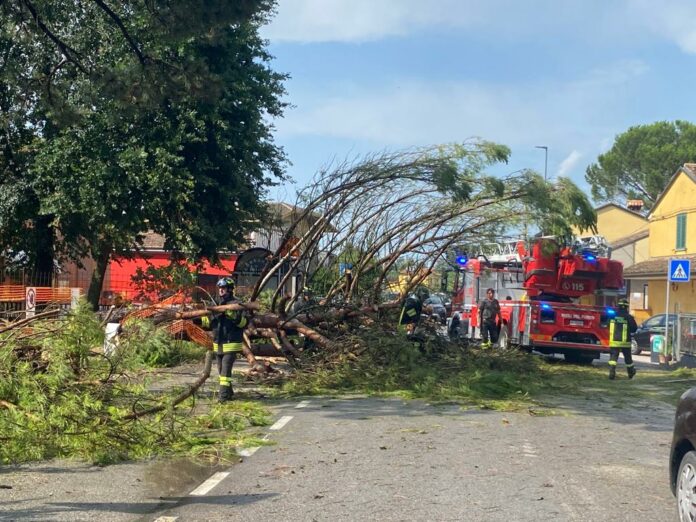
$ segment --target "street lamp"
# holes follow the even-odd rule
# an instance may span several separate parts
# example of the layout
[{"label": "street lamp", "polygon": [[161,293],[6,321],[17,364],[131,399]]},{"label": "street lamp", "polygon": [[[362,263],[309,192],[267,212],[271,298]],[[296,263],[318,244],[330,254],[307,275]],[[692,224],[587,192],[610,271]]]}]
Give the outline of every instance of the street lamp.
[{"label": "street lamp", "polygon": [[548,146],[537,146],[534,148],[544,149],[545,153],[545,161],[544,178],[545,182],[547,180],[547,176],[548,156]]}]

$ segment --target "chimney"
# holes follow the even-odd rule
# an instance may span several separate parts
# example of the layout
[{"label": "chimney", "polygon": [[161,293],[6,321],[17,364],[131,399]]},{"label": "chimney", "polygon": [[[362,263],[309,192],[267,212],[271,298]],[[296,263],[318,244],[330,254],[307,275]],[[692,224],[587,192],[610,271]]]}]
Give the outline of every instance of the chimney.
[{"label": "chimney", "polygon": [[632,211],[639,212],[641,211],[644,205],[644,204],[643,200],[637,199],[627,200],[627,208]]}]

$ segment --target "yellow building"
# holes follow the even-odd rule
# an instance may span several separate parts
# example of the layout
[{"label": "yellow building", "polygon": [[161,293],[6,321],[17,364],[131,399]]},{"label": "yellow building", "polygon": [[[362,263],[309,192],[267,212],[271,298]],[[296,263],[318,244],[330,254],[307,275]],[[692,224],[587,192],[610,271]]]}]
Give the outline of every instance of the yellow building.
[{"label": "yellow building", "polygon": [[649,226],[649,259],[635,264],[624,271],[624,277],[631,282],[631,291],[635,290],[633,281],[646,281],[644,291],[645,308],[649,315],[664,313],[666,304],[667,275],[669,259],[691,258],[691,281],[687,283],[671,283],[670,302],[670,311],[696,312],[696,284],[693,279],[696,272],[696,163],[687,163],[674,174],[666,188],[660,195],[648,216]]}]

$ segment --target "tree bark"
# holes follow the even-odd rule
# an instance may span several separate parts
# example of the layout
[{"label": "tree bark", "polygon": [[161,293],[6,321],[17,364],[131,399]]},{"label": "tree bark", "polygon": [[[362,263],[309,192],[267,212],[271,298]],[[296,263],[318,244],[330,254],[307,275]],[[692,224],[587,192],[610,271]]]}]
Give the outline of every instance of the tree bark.
[{"label": "tree bark", "polygon": [[93,271],[89,288],[87,298],[93,310],[97,311],[102,290],[103,283],[110,258],[110,252],[100,253],[95,260],[96,262],[95,270]]}]

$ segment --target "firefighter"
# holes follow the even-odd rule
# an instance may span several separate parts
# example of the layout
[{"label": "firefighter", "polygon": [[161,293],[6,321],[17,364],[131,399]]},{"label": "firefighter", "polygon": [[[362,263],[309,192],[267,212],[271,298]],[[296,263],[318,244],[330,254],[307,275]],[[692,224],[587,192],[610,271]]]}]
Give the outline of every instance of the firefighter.
[{"label": "firefighter", "polygon": [[405,300],[401,312],[399,322],[399,328],[409,336],[413,334],[421,316],[422,310],[422,301],[418,293],[411,293]]},{"label": "firefighter", "polygon": [[613,380],[616,376],[616,368],[620,350],[623,355],[626,366],[629,379],[632,379],[636,373],[631,353],[631,336],[637,329],[637,325],[635,320],[628,310],[629,304],[626,299],[620,299],[617,304],[617,311],[615,316],[609,321],[609,342],[610,350],[609,373],[609,379]]},{"label": "firefighter", "polygon": [[[248,322],[245,312],[238,310],[230,310],[216,314],[211,318],[205,315],[201,320],[202,326],[213,331],[213,339],[216,350],[217,364],[219,379],[219,402],[226,402],[233,399],[232,380],[232,368],[238,353],[242,352],[243,340],[243,330]],[[218,294],[216,305],[225,305],[239,303],[234,294],[234,280],[229,277],[224,277],[217,282]]]},{"label": "firefighter", "polygon": [[482,348],[486,349],[489,348],[498,341],[499,328],[502,323],[502,319],[499,301],[494,296],[494,288],[488,288],[486,294],[486,299],[482,300],[479,305],[479,325],[482,342]]}]

